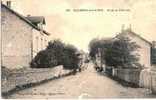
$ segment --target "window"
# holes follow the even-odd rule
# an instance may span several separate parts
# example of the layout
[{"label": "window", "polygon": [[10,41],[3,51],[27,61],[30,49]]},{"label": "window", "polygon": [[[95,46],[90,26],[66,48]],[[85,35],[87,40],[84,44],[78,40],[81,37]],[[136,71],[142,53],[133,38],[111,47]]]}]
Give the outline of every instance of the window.
[{"label": "window", "polygon": [[43,28],[42,23],[38,23],[37,25],[39,29],[43,30]]}]

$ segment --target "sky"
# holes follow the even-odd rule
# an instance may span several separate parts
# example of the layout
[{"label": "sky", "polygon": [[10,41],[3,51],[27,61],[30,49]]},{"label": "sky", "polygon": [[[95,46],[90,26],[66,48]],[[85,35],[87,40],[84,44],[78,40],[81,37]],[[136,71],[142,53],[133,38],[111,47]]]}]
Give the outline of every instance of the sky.
[{"label": "sky", "polygon": [[[144,38],[149,41],[153,41],[156,40],[156,0],[11,0],[12,2],[12,8],[18,12],[26,16],[30,14],[30,15],[35,16],[44,16],[46,19],[46,23],[45,30],[51,33],[50,39],[55,39],[59,38],[60,39],[66,43],[69,43],[74,45],[79,49],[86,51],[88,50],[88,45],[90,41],[94,38],[104,38],[113,37],[120,32],[123,25],[124,24],[126,29],[131,23],[131,26],[132,30]],[[65,11],[68,9],[72,10],[75,9],[102,9],[105,11],[83,11],[85,12],[75,11]],[[129,11],[119,11],[113,12],[107,11],[107,9],[129,9]],[[7,0],[2,0],[5,1]]]}]

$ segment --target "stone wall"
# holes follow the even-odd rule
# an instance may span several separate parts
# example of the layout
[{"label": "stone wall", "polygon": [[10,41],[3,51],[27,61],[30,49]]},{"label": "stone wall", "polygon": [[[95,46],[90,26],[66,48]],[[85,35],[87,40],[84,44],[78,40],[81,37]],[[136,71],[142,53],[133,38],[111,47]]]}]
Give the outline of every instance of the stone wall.
[{"label": "stone wall", "polygon": [[139,85],[140,87],[149,88],[150,90],[151,86],[151,77],[152,79],[150,69],[145,69],[141,71],[140,76]]},{"label": "stone wall", "polygon": [[152,92],[156,94],[156,71],[151,71],[151,88]]},{"label": "stone wall", "polygon": [[2,81],[2,89],[1,87],[2,93],[3,93],[7,92],[13,89],[17,86],[20,86],[32,83],[38,83],[45,80],[52,79],[52,78],[61,76],[69,74],[71,71],[72,70],[67,70],[63,69],[63,66],[57,66],[53,68],[44,68],[34,69],[36,68],[32,69],[24,69],[16,71],[11,71],[13,72],[8,73],[8,75],[3,76]]},{"label": "stone wall", "polygon": [[156,94],[156,70],[144,69],[146,70],[144,70],[141,72],[140,77],[139,86],[145,88],[152,90],[152,92]]},{"label": "stone wall", "polygon": [[117,77],[118,78],[127,82],[132,83],[138,85],[139,85],[140,71],[137,69],[113,69],[113,76]]}]

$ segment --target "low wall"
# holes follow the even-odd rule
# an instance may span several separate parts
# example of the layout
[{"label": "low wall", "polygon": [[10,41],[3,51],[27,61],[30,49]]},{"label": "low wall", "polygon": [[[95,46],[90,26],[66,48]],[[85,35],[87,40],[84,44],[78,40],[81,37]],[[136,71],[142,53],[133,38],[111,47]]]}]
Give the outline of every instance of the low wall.
[{"label": "low wall", "polygon": [[117,77],[118,78],[127,82],[132,83],[138,85],[139,85],[139,81],[140,71],[137,69],[113,69],[113,76]]},{"label": "low wall", "polygon": [[16,71],[14,71],[10,73],[5,77],[6,76],[3,76],[1,84],[2,88],[1,87],[2,93],[4,92],[7,92],[13,89],[17,86],[20,86],[32,83],[36,83],[40,82],[44,80],[52,79],[52,78],[60,76],[65,75],[71,72],[70,70],[65,70],[64,71],[63,66],[57,66],[53,68],[42,68],[36,69],[34,68],[30,69],[32,68],[27,69],[20,71],[22,70]]},{"label": "low wall", "polygon": [[156,70],[152,70],[146,69],[144,71],[143,69],[140,75],[140,79],[139,86],[142,87],[147,88],[151,90],[152,90],[152,92],[156,94]]},{"label": "low wall", "polygon": [[156,94],[156,71],[151,71],[151,88],[152,92]]},{"label": "low wall", "polygon": [[141,87],[148,88],[150,89],[151,87],[151,79],[152,81],[151,73],[149,69],[145,69],[141,71],[140,76],[139,86]]}]

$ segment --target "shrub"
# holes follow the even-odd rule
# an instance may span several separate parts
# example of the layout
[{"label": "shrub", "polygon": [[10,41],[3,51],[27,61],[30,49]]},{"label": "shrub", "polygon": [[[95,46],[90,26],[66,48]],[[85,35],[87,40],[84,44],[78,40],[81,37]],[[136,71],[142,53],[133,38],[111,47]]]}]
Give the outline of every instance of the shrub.
[{"label": "shrub", "polygon": [[65,44],[63,43],[59,40],[53,40],[55,41],[51,41],[49,42],[47,47],[46,50],[50,51],[50,53],[54,54],[50,56],[55,56],[56,59],[58,63],[58,65],[61,65],[62,63],[62,58],[64,51],[63,51],[65,47]]},{"label": "shrub", "polygon": [[53,67],[58,65],[58,62],[55,55],[53,54],[55,54],[54,51],[46,50],[42,50],[44,51],[40,51],[35,57],[32,61],[31,63],[31,67],[34,68],[46,68]]},{"label": "shrub", "polygon": [[53,40],[55,41],[50,41],[46,49],[39,52],[32,61],[31,63],[31,67],[34,68],[48,68],[53,67],[59,65],[63,65],[65,69],[76,69],[80,66],[78,66],[79,60],[78,56],[76,55],[77,49],[72,45],[68,45],[63,43],[59,40]]}]

